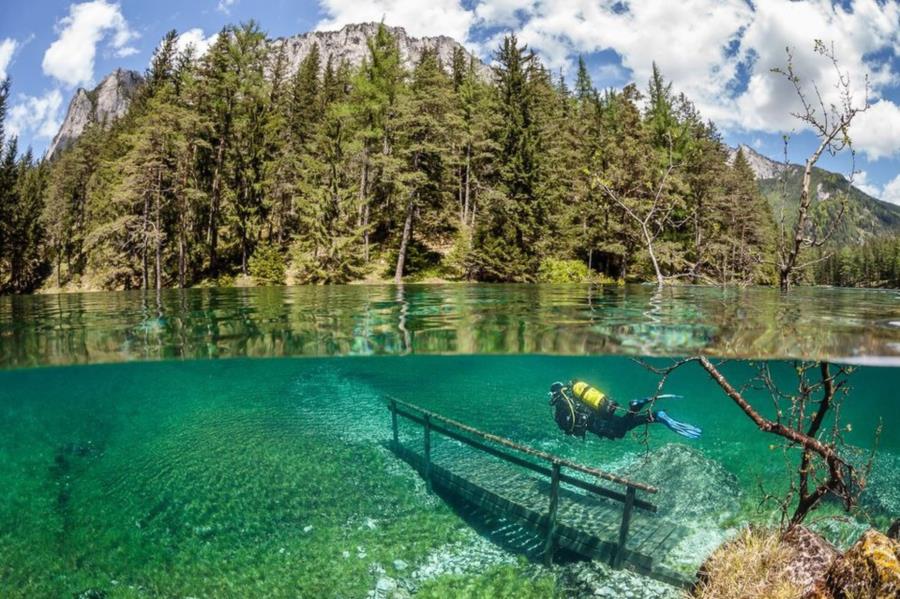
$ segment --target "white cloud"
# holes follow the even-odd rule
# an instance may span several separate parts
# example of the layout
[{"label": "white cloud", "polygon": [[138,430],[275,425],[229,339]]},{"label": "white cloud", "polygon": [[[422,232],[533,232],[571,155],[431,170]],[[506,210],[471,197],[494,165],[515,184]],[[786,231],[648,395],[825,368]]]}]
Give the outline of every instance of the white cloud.
[{"label": "white cloud", "polygon": [[882,200],[893,204],[900,205],[900,173],[894,179],[887,183],[881,196]]},{"label": "white cloud", "polygon": [[876,184],[868,182],[868,175],[866,171],[859,171],[854,175],[853,185],[865,193],[873,197],[878,198],[882,195],[882,189]]},{"label": "white cloud", "polygon": [[17,40],[11,38],[7,38],[0,41],[0,83],[7,78],[7,70],[11,62],[13,56],[18,46]]},{"label": "white cloud", "polygon": [[[877,96],[894,78],[887,63],[879,64],[867,62],[864,57],[885,48],[890,48],[900,40],[900,4],[888,2],[880,4],[875,0],[855,0],[851,11],[825,0],[810,0],[806,2],[785,2],[781,0],[758,0],[755,13],[742,39],[740,57],[745,61],[756,58],[746,91],[734,100],[738,111],[731,123],[745,128],[773,131],[783,130],[799,125],[788,112],[799,110],[799,102],[790,84],[783,78],[771,73],[770,68],[784,66],[786,60],[785,47],[792,47],[795,69],[802,79],[806,93],[814,99],[812,81],[818,85],[827,104],[838,101],[835,74],[831,62],[813,53],[812,41],[817,38],[833,45],[843,71],[850,75],[852,88],[858,104],[864,99],[864,74],[869,73],[873,92]],[[870,148],[861,142],[859,149],[868,152]]]},{"label": "white cloud", "polygon": [[54,89],[41,96],[19,96],[18,102],[10,108],[8,116],[8,126],[12,135],[20,136],[24,133],[31,133],[33,137],[50,139],[55,135],[59,128],[61,121],[59,114],[63,99],[62,93],[58,89]]},{"label": "white cloud", "polygon": [[432,0],[425,2],[418,0],[319,0],[320,8],[328,17],[317,24],[316,30],[336,30],[347,24],[384,20],[387,25],[404,27],[409,34],[415,36],[430,36],[447,35],[461,42],[467,41],[469,31],[475,20],[473,13],[462,6],[460,0]]},{"label": "white cloud", "polygon": [[217,7],[217,10],[227,15],[230,14],[231,7],[237,3],[237,0],[219,0]]},{"label": "white cloud", "polygon": [[193,47],[194,51],[197,56],[201,56],[206,53],[210,46],[214,44],[218,37],[218,33],[214,33],[206,38],[203,30],[199,28],[194,28],[181,33],[176,40],[176,47],[179,52],[183,52],[189,47]]},{"label": "white cloud", "polygon": [[488,2],[482,2],[475,7],[475,15],[478,21],[496,26],[500,26],[510,28],[516,28],[519,24],[521,19],[534,12],[537,3],[530,0],[495,0]]},{"label": "white cloud", "polygon": [[[786,64],[786,46],[793,49],[795,68],[807,84],[815,80],[828,103],[837,97],[833,65],[813,52],[813,40],[833,41],[842,68],[850,75],[857,100],[862,101],[865,74],[869,73],[874,100],[900,80],[900,73],[892,71],[890,61],[869,58],[880,51],[900,53],[900,2],[880,2],[876,0],[855,0],[850,9],[829,0],[755,0],[752,4],[744,0],[683,0],[679,2],[621,2],[613,0],[481,0],[473,10],[480,26],[512,28],[522,41],[531,45],[551,69],[570,69],[577,54],[613,49],[636,82],[645,86],[655,60],[666,77],[697,104],[705,116],[730,129],[754,131],[779,132],[800,126],[790,114],[799,104],[790,83],[771,72],[771,68]],[[872,158],[897,153],[900,135],[889,135],[874,124],[886,118],[893,124],[897,107],[884,99],[873,107],[872,115],[861,118],[853,132],[857,148]],[[750,75],[745,81],[739,74],[742,69]]]},{"label": "white cloud", "polygon": [[[192,48],[196,58],[204,55],[210,47],[214,44],[218,37],[219,33],[214,33],[206,37],[202,28],[192,28],[178,35],[175,44],[176,50],[179,54],[185,52],[188,48]],[[162,40],[157,48],[162,46]],[[151,57],[151,61],[148,65],[153,63]]]},{"label": "white cloud", "polygon": [[855,121],[851,127],[851,138],[857,147],[865,150],[868,158],[875,160],[882,158],[900,155],[900,107],[889,100],[880,100],[872,105],[866,112],[857,116]]},{"label": "white cloud", "polygon": [[127,44],[139,36],[132,30],[124,17],[118,4],[110,3],[105,0],[95,0],[69,6],[69,15],[58,22],[57,29],[59,36],[46,51],[42,63],[43,72],[70,86],[90,84],[93,80],[94,61],[98,44],[105,38],[116,56],[123,57],[133,54],[137,51]]},{"label": "white cloud", "polygon": [[[577,55],[609,50],[616,52],[628,76],[643,87],[649,79],[655,61],[665,76],[698,105],[701,112],[725,130],[779,133],[804,127],[790,113],[799,110],[799,101],[789,81],[771,72],[772,67],[785,67],[787,46],[792,49],[794,65],[807,93],[814,98],[813,83],[817,84],[827,105],[838,100],[837,78],[830,61],[814,52],[814,39],[832,43],[843,71],[851,76],[851,85],[857,104],[863,101],[866,74],[870,79],[872,108],[858,119],[851,131],[857,150],[872,159],[900,154],[900,106],[884,97],[887,91],[900,89],[900,0],[853,0],[847,4],[830,0],[681,0],[677,2],[600,0],[433,0],[428,5],[418,0],[318,0],[326,19],[318,24],[318,29],[333,29],[352,22],[385,20],[388,24],[403,26],[413,35],[449,35],[489,56],[507,29],[516,32],[520,41],[535,49],[549,68],[570,73]],[[472,39],[473,28],[492,33],[488,39]],[[598,73],[601,84],[610,73]]]}]

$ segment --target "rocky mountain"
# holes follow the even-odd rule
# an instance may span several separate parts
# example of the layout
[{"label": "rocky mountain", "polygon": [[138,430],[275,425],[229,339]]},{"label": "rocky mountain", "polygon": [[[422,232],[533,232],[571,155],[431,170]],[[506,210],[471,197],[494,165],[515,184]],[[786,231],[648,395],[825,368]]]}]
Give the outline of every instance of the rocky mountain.
[{"label": "rocky mountain", "polygon": [[[812,217],[823,221],[838,208],[838,198],[847,193],[847,202],[841,224],[834,236],[835,241],[842,244],[859,243],[872,236],[888,233],[900,233],[900,206],[881,201],[852,186],[845,176],[819,168],[814,166],[811,187],[814,194],[812,208]],[[796,213],[802,182],[804,166],[797,164],[785,164],[767,157],[745,145],[740,145],[741,149],[755,174],[760,188],[769,201],[777,218],[781,211],[783,190],[786,190],[785,212],[788,218]],[[731,148],[729,158],[732,162],[739,148]]]},{"label": "rocky mountain", "polygon": [[767,179],[776,178],[783,170],[784,166],[783,162],[779,162],[761,154],[749,146],[743,144],[734,148],[729,148],[729,162],[733,162],[738,150],[742,150],[745,158],[758,179]]},{"label": "rocky mountain", "polygon": [[92,90],[78,89],[70,102],[64,121],[49,147],[47,154],[50,158],[70,145],[81,135],[89,124],[95,123],[105,127],[126,113],[136,89],[143,81],[142,75],[134,71],[117,69],[102,80],[100,84]]},{"label": "rocky mountain", "polygon": [[[316,31],[285,38],[274,39],[272,43],[278,50],[282,45],[286,47],[290,72],[295,72],[314,45],[318,45],[322,59],[321,63],[323,68],[329,56],[336,65],[345,60],[354,66],[359,66],[368,55],[367,39],[376,35],[379,23],[349,24],[337,31]],[[439,56],[445,67],[449,68],[455,48],[465,49],[458,41],[446,36],[416,38],[408,35],[402,27],[387,27],[398,42],[401,59],[405,68],[412,69],[425,49],[436,49]],[[491,68],[475,56],[477,70],[483,78],[491,77]],[[467,51],[467,56],[473,56]]]},{"label": "rocky mountain", "polygon": [[[127,110],[135,90],[143,80],[142,76],[134,71],[118,69],[109,75],[93,90],[78,89],[70,103],[64,121],[49,147],[47,157],[52,157],[73,143],[90,123],[100,123],[103,127],[123,115]],[[378,23],[349,24],[338,31],[318,31],[272,40],[273,49],[286,48],[290,74],[295,71],[314,45],[318,45],[322,58],[322,69],[329,57],[337,64],[345,60],[354,66],[359,66],[368,55],[367,39],[377,33]],[[402,27],[390,27],[391,33],[397,39],[404,66],[409,70],[416,64],[424,49],[436,49],[444,65],[449,68],[455,48],[464,48],[460,43],[447,36],[417,38],[408,35]],[[485,79],[491,76],[491,68],[476,57],[476,68]]]}]

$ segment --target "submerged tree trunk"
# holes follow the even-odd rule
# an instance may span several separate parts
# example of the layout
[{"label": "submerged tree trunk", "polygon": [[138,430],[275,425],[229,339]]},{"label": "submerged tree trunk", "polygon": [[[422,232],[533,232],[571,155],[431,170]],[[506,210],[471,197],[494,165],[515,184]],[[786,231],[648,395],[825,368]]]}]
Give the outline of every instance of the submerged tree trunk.
[{"label": "submerged tree trunk", "polygon": [[364,252],[364,262],[369,263],[369,230],[368,226],[369,216],[369,202],[367,190],[368,184],[368,152],[364,148],[363,155],[363,163],[361,171],[360,192],[360,222],[363,228]]},{"label": "submerged tree trunk", "polygon": [[157,290],[161,290],[162,274],[162,241],[161,218],[161,182],[162,174],[160,169],[158,169],[157,176],[157,187],[155,201],[155,286]]},{"label": "submerged tree trunk", "polygon": [[149,286],[148,257],[149,215],[149,194],[145,190],[144,197],[144,201],[142,217],[142,275],[141,286],[142,290],[147,290]]},{"label": "submerged tree trunk", "polygon": [[218,237],[218,220],[221,201],[222,169],[223,168],[225,144],[225,135],[222,135],[217,146],[215,164],[213,175],[211,194],[211,202],[209,218],[208,231],[210,268],[210,276],[216,278],[218,274],[218,257],[217,253]]},{"label": "submerged tree trunk", "polygon": [[402,279],[405,263],[407,250],[411,234],[415,209],[415,201],[411,197],[407,206],[405,219],[399,251],[396,266],[394,281],[398,284],[402,283]]}]

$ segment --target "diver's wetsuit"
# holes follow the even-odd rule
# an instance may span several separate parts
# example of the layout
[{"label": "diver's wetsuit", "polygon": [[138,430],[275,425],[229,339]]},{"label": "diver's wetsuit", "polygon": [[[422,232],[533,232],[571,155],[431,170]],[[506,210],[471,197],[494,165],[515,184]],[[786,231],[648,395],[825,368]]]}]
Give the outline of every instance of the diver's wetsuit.
[{"label": "diver's wetsuit", "polygon": [[616,402],[608,400],[602,411],[589,420],[588,430],[601,437],[612,439],[621,439],[630,431],[640,426],[648,424],[654,421],[653,414],[648,411],[640,411],[649,400],[634,400],[629,403],[629,409],[622,415],[615,414],[620,408]]},{"label": "diver's wetsuit", "polygon": [[[629,401],[627,410],[601,392],[582,382],[574,381],[567,385],[555,382],[551,387],[551,405],[555,407],[554,418],[558,425],[566,434],[582,437],[589,431],[602,438],[621,439],[630,431],[640,426],[659,422],[678,434],[691,439],[698,439],[703,434],[699,428],[673,419],[662,410],[654,411],[643,409],[655,399],[651,397]],[[679,396],[667,395],[660,395],[656,398],[670,398]]]}]

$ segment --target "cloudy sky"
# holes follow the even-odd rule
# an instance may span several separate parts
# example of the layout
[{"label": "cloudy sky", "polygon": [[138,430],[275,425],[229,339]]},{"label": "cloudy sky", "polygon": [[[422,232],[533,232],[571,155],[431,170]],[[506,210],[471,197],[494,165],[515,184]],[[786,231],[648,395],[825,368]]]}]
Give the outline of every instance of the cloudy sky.
[{"label": "cloudy sky", "polygon": [[[868,76],[870,109],[856,120],[851,134],[858,151],[856,182],[871,195],[900,204],[900,0],[427,0],[157,0],[150,2],[99,0],[79,2],[52,0],[1,0],[0,5],[0,78],[9,75],[13,82],[8,127],[20,137],[21,144],[43,153],[62,119],[70,97],[78,87],[91,87],[116,66],[144,70],[155,45],[166,31],[173,28],[184,33],[184,40],[203,46],[225,24],[254,18],[273,38],[318,29],[335,29],[346,23],[379,20],[405,27],[411,35],[450,35],[488,61],[500,37],[512,30],[554,70],[571,76],[574,62],[583,54],[599,87],[620,87],[634,80],[644,87],[654,60],[679,91],[683,91],[720,127],[729,143],[745,143],[773,157],[782,155],[782,134],[791,133],[791,159],[801,161],[816,141],[790,116],[797,103],[788,85],[770,70],[785,63],[785,48],[793,49],[796,68],[806,82],[816,82],[827,100],[835,96],[836,75],[830,63],[815,55],[812,44],[816,38],[833,45],[860,103]],[[850,167],[849,159],[825,157],[821,165],[846,174]]]}]

